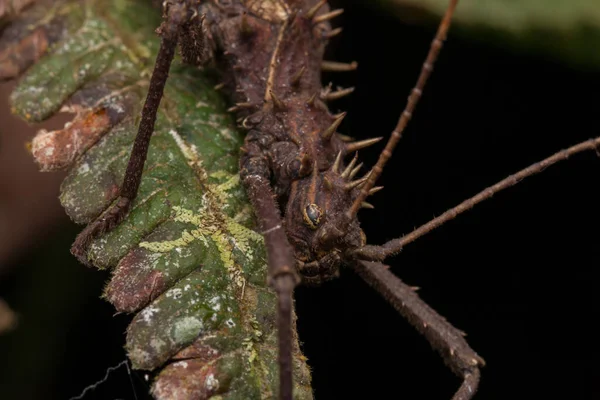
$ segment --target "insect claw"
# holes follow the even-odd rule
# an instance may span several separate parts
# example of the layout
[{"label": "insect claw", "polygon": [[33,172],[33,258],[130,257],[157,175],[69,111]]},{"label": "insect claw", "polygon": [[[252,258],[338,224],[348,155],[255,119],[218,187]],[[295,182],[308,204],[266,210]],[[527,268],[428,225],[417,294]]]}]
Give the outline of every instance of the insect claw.
[{"label": "insect claw", "polygon": [[292,77],[291,81],[291,85],[294,86],[298,86],[305,71],[306,71],[306,67],[304,66],[302,66],[300,70]]},{"label": "insect claw", "polygon": [[342,173],[341,176],[342,178],[346,178],[350,176],[351,172],[352,172],[358,158],[358,154],[357,152],[351,161]]},{"label": "insect claw", "polygon": [[312,21],[314,25],[327,21],[336,17],[342,14],[345,11],[342,9],[337,9],[321,15],[317,16],[312,19]]},{"label": "insect claw", "polygon": [[332,171],[335,173],[339,173],[339,169],[341,164],[342,156],[342,151],[339,151],[337,155],[334,163],[332,167]]},{"label": "insect claw", "polygon": [[339,114],[333,123],[324,131],[323,131],[321,135],[324,140],[330,140],[333,135],[336,131],[339,126],[346,115],[348,113],[344,112],[340,114]]},{"label": "insect claw", "polygon": [[362,202],[361,204],[361,208],[372,209],[376,208],[370,203],[366,202]]},{"label": "insect claw", "polygon": [[305,15],[306,18],[312,20],[316,14],[327,2],[327,0],[321,0],[314,6],[310,9],[309,9]]},{"label": "insect claw", "polygon": [[332,61],[322,61],[321,66],[321,71],[338,72],[351,71],[356,70],[358,65],[356,61],[349,63],[344,63]]},{"label": "insect claw", "polygon": [[354,177],[359,171],[362,168],[363,164],[364,163],[361,163],[353,169],[350,173],[349,175],[349,179],[352,180]]},{"label": "insect claw", "polygon": [[374,187],[370,189],[368,194],[371,195],[383,189],[385,187],[383,186],[376,186],[378,187]]},{"label": "insect claw", "polygon": [[271,90],[269,91],[271,99],[273,103],[274,107],[282,111],[287,109],[287,108],[283,101],[280,100],[275,94],[273,90]]},{"label": "insect claw", "polygon": [[346,146],[346,151],[349,152],[353,152],[370,146],[378,142],[383,139],[383,137],[380,137],[376,138],[368,139],[356,142],[348,143]]},{"label": "insect claw", "polygon": [[349,87],[351,88],[341,89],[333,92],[329,92],[321,96],[321,100],[322,99],[326,101],[331,101],[339,99],[348,95],[352,93],[355,89],[354,87]]}]

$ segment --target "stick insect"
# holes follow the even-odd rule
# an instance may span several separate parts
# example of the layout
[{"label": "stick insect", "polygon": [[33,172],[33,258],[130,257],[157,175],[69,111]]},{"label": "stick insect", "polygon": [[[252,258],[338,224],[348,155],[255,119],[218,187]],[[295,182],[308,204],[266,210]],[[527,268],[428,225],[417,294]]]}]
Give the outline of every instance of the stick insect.
[{"label": "stick insect", "polygon": [[[479,367],[485,363],[468,345],[461,334],[422,302],[413,291],[389,272],[381,262],[398,252],[406,245],[499,191],[540,170],[577,152],[595,148],[599,141],[589,141],[559,153],[498,183],[411,233],[380,246],[368,246],[355,218],[360,207],[370,207],[363,200],[378,189],[374,186],[411,116],[443,42],[457,1],[450,2],[420,76],[397,126],[374,168],[362,178],[354,179],[360,170],[355,157],[346,165],[345,157],[364,147],[374,144],[377,140],[348,143],[336,131],[345,114],[331,115],[323,102],[345,95],[347,91],[321,93],[319,68],[346,70],[356,68],[353,64],[321,62],[325,41],[340,31],[330,29],[328,21],[338,15],[340,11],[329,11],[325,1],[314,2],[289,1],[285,3],[223,2],[172,1],[165,3],[165,21],[160,29],[162,41],[135,145],[117,203],[78,237],[72,251],[81,258],[91,238],[112,228],[122,220],[136,194],[158,106],[177,44],[181,45],[184,61],[202,64],[213,50],[225,74],[225,86],[232,95],[235,103],[232,109],[239,116],[242,126],[249,130],[241,162],[241,175],[257,214],[268,249],[271,284],[279,295],[280,398],[291,399],[291,320],[292,292],[300,277],[305,283],[318,284],[336,276],[342,264],[351,266],[417,328],[442,355],[454,372],[465,380],[453,398],[468,399],[475,393],[479,379]],[[283,222],[275,199],[279,200],[283,210]],[[265,78],[262,82],[251,81],[253,76]],[[246,53],[231,51],[245,47]],[[265,35],[265,28],[276,35]],[[244,60],[250,54],[257,59]]]}]

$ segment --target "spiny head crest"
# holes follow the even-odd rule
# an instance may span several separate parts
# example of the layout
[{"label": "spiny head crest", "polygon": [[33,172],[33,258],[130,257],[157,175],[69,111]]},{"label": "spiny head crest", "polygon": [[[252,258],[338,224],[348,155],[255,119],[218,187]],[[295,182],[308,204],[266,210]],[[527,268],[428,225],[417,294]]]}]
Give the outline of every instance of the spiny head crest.
[{"label": "spiny head crest", "polygon": [[[302,179],[295,180],[292,184],[292,188],[285,212],[285,224],[288,237],[296,252],[296,257],[299,261],[298,270],[303,277],[304,283],[317,284],[337,276],[341,264],[346,250],[358,248],[366,243],[356,215],[349,222],[340,220],[346,218],[346,212],[359,194],[361,185],[366,181],[368,174],[360,178],[356,177],[362,165],[358,163],[357,153],[345,167],[343,163],[343,153],[340,152],[332,166],[324,170],[319,170],[315,163],[311,173]],[[371,206],[366,202],[365,209]]]}]

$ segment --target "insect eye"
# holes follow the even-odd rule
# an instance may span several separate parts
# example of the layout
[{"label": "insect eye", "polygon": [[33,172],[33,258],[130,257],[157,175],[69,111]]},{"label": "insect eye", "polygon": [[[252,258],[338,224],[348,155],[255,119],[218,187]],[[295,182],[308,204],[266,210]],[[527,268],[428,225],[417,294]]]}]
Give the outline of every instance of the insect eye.
[{"label": "insect eye", "polygon": [[323,214],[323,212],[320,207],[315,204],[308,204],[303,211],[304,221],[311,229],[315,230],[318,226],[321,221]]}]

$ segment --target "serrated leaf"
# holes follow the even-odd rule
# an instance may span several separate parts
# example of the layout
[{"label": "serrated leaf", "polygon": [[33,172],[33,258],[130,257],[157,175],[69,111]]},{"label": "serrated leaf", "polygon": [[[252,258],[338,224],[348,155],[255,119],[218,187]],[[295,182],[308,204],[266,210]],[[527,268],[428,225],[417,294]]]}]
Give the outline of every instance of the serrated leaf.
[{"label": "serrated leaf", "polygon": [[[237,175],[238,152],[243,141],[214,86],[199,70],[174,62],[165,90],[139,192],[127,218],[117,228],[92,242],[88,257],[94,266],[114,270],[104,296],[121,312],[138,312],[128,328],[126,348],[135,369],[163,369],[152,387],[155,398],[192,398],[254,399],[275,397],[278,384],[276,331],[276,296],[266,285],[266,258],[261,235],[252,230],[256,222]],[[60,200],[69,216],[79,224],[95,220],[115,199],[124,174],[159,40],[152,32],[159,23],[160,11],[151,7],[146,0],[65,1],[39,2],[6,27],[0,40],[0,77],[14,77],[29,68],[11,97],[13,112],[31,122],[41,121],[60,111],[74,113],[74,119],[61,130],[39,133],[32,142],[32,152],[42,170],[71,169],[61,188]],[[295,341],[295,397],[311,398],[310,373]]]},{"label": "serrated leaf", "polygon": [[[479,0],[477,1],[459,1],[454,18],[454,24],[464,29],[469,36],[481,40],[492,40],[531,52],[546,53],[569,62],[596,66],[600,65],[600,53],[596,50],[600,42],[600,8],[596,0],[523,0],[517,1],[495,0]],[[418,13],[410,12],[406,7],[419,10],[425,10],[438,16],[442,15],[448,5],[449,0],[378,0],[373,3],[392,10],[401,18],[414,18]]]}]

